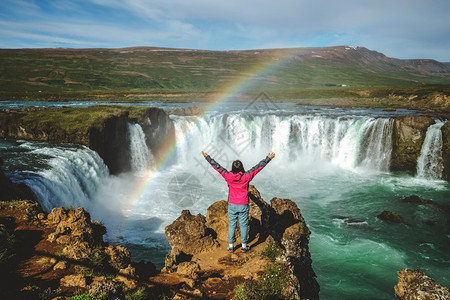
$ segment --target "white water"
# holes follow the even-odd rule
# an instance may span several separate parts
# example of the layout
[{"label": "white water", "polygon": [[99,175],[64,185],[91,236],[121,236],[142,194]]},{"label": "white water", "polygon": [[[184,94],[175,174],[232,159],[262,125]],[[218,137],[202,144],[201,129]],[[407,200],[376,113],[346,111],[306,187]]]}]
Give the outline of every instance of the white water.
[{"label": "white water", "polygon": [[[294,115],[290,116],[265,115],[259,116],[237,115],[221,115],[208,118],[186,117],[178,117],[174,118],[177,139],[178,161],[184,163],[204,150],[212,156],[217,157],[227,164],[231,164],[232,160],[247,156],[252,157],[256,154],[260,156],[272,151],[276,152],[283,161],[291,163],[297,160],[322,161],[346,169],[355,169],[360,168],[369,172],[378,171],[388,171],[392,147],[392,133],[393,119],[385,118],[331,118]],[[187,132],[189,137],[184,138]]]},{"label": "white water", "polygon": [[426,136],[422,147],[420,156],[417,162],[417,176],[424,178],[438,179],[442,177],[442,173],[444,168],[443,164],[442,151],[443,142],[441,129],[445,122],[437,121],[436,123],[430,126],[427,130]]},{"label": "white water", "polygon": [[146,143],[145,135],[140,125],[136,123],[128,123],[128,130],[130,138],[130,144],[131,162],[132,170],[138,172],[142,172],[148,170],[151,166],[153,159],[152,154]]},{"label": "white water", "polygon": [[32,190],[45,210],[50,212],[52,208],[59,206],[70,207],[87,206],[91,200],[94,196],[98,188],[109,175],[109,171],[97,153],[86,147],[71,147],[73,146],[59,147],[49,145],[38,147],[33,143],[25,143],[20,146],[28,151],[27,155],[33,155],[41,157],[47,166],[46,168],[35,172],[16,173],[13,180],[20,182],[25,182]]},{"label": "white water", "polygon": [[[46,210],[62,205],[87,207],[95,219],[105,222],[108,229],[107,240],[113,243],[120,243],[134,248],[133,259],[151,260],[161,267],[168,248],[163,229],[180,215],[181,209],[188,209],[194,214],[206,214],[206,208],[215,201],[226,199],[228,191],[224,181],[201,156],[202,149],[228,169],[234,159],[242,159],[247,170],[260,161],[270,151],[276,152],[276,157],[252,182],[260,191],[263,198],[268,202],[274,196],[293,199],[299,206],[312,232],[310,243],[313,263],[321,288],[321,299],[361,299],[373,297],[375,293],[379,299],[391,299],[397,271],[404,267],[423,269],[441,284],[450,282],[447,273],[450,260],[446,246],[450,238],[445,230],[446,219],[432,208],[411,206],[400,202],[398,198],[415,194],[434,201],[447,201],[450,189],[447,182],[431,179],[440,177],[430,168],[431,177],[422,178],[388,173],[391,152],[393,119],[385,117],[313,115],[295,114],[249,114],[237,112],[203,117],[173,117],[176,134],[176,162],[161,169],[144,172],[150,161],[141,127],[130,125],[133,172],[110,177],[100,158],[88,149],[53,149],[39,146],[31,150],[45,153],[52,157],[48,168],[37,172],[39,176],[24,176],[26,183],[32,186]],[[389,225],[375,218],[384,209],[391,209],[401,214],[406,220],[406,225]],[[436,128],[430,128],[426,140],[435,140]],[[152,178],[141,191],[139,185],[146,177]],[[335,220],[356,219],[362,221],[351,224]],[[433,149],[436,144],[431,141],[423,152]],[[437,222],[438,226],[423,225],[430,220]],[[439,151],[434,153],[423,157],[439,156]]]}]

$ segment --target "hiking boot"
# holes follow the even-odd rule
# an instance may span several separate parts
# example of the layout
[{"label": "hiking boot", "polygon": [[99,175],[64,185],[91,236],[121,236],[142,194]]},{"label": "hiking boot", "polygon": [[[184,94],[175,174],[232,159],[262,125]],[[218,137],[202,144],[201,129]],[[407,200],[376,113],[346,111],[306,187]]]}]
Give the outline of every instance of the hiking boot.
[{"label": "hiking boot", "polygon": [[229,246],[227,248],[228,253],[229,252],[234,252],[234,248]]},{"label": "hiking boot", "polygon": [[245,253],[246,252],[250,250],[250,247],[247,245],[246,247],[242,247],[241,250],[241,252]]}]

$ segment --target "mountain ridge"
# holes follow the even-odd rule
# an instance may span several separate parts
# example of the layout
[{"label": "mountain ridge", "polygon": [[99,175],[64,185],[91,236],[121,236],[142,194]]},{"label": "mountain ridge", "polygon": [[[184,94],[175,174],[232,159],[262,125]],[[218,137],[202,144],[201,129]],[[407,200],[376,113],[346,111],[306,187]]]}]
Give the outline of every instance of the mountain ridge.
[{"label": "mountain ridge", "polygon": [[379,52],[356,46],[337,46],[333,47],[261,49],[249,50],[233,50],[223,51],[151,47],[107,48],[88,48],[84,49],[64,48],[0,49],[0,93],[108,93],[123,92],[127,93],[154,92],[166,93],[173,92],[218,92],[228,90],[230,85],[247,83],[246,90],[263,90],[282,91],[300,89],[324,89],[348,87],[361,88],[420,86],[433,84],[450,85],[450,64],[443,63],[430,59],[401,59],[391,58]]}]

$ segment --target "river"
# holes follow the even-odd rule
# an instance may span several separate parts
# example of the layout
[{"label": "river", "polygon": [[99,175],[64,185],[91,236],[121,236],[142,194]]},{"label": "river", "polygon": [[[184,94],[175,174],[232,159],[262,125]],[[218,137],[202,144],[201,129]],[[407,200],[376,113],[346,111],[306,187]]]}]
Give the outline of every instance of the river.
[{"label": "river", "polygon": [[[252,182],[267,202],[274,197],[289,198],[297,203],[311,231],[310,250],[317,279],[321,287],[320,299],[395,299],[393,287],[397,282],[396,272],[403,268],[420,268],[440,284],[450,286],[450,226],[446,216],[437,206],[406,203],[402,201],[403,197],[414,195],[442,204],[450,205],[450,184],[442,179],[442,140],[439,129],[445,122],[439,121],[430,127],[418,163],[417,175],[389,172],[389,165],[392,148],[393,117],[413,113],[406,110],[387,112],[380,109],[337,108],[302,106],[289,103],[223,103],[214,107],[209,107],[203,116],[171,116],[175,126],[176,143],[163,164],[156,165],[151,151],[146,148],[142,130],[138,124],[129,124],[133,172],[112,176],[98,155],[86,147],[62,144],[8,140],[0,140],[0,156],[4,158],[6,173],[16,182],[25,182],[33,191],[46,211],[58,206],[86,207],[94,219],[105,223],[108,230],[106,241],[130,247],[134,260],[150,260],[160,268],[164,265],[164,255],[171,249],[164,238],[164,228],[178,217],[182,209],[205,215],[207,207],[215,201],[227,199],[227,187],[222,178],[204,160],[201,151],[205,151],[227,169],[235,159],[241,159],[248,170],[272,151],[277,155]],[[28,105],[47,106],[82,106],[100,104],[96,102],[72,102],[56,103],[34,102],[0,102],[0,108],[17,108]],[[402,224],[387,223],[376,218],[384,210],[393,210],[405,218]],[[189,106],[193,103],[173,103],[143,102],[135,105],[160,107],[166,109]],[[106,102],[102,104],[130,105]]]}]

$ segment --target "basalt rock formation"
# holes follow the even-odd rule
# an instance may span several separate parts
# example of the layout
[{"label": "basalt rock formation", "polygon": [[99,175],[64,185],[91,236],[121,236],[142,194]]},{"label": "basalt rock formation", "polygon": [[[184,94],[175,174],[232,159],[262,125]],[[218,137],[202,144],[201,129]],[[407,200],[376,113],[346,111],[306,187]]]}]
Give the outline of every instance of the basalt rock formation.
[{"label": "basalt rock formation", "polygon": [[[311,259],[308,246],[310,232],[300,210],[294,202],[288,199],[273,198],[270,205],[263,200],[256,188],[250,185],[249,244],[252,248],[248,253],[235,252],[230,254],[226,252],[228,226],[227,201],[220,201],[213,204],[208,208],[206,217],[201,215],[193,216],[186,210],[182,212],[181,216],[170,225],[166,227],[166,237],[172,248],[166,258],[166,265],[161,274],[175,273],[183,276],[186,283],[193,290],[187,294],[210,297],[211,290],[220,290],[220,286],[228,286],[228,293],[223,294],[224,299],[231,297],[236,286],[245,281],[257,279],[262,269],[271,262],[266,261],[259,255],[252,255],[260,252],[271,243],[275,243],[281,250],[276,260],[282,262],[288,272],[288,283],[283,290],[283,296],[289,299],[318,299],[319,287],[311,263]],[[215,282],[207,275],[213,273],[219,279]],[[237,229],[237,239],[239,242],[239,230]],[[238,245],[234,248],[239,249]]]},{"label": "basalt rock formation", "polygon": [[73,143],[87,146],[98,153],[113,175],[130,169],[130,137],[128,131],[128,122],[140,124],[146,136],[146,142],[156,157],[161,156],[160,151],[165,148],[166,143],[173,143],[174,137],[174,129],[173,124],[164,110],[156,108],[108,106],[91,106],[93,107],[71,108],[64,107],[56,109],[48,108],[42,108],[0,111],[0,138],[7,138],[64,143]]},{"label": "basalt rock formation", "polygon": [[408,115],[395,118],[393,137],[393,149],[391,159],[391,165],[390,167],[392,171],[405,171],[413,174],[416,172],[417,164],[417,159],[419,158],[428,127],[436,122],[432,118],[416,115]]},{"label": "basalt rock formation", "polygon": [[445,179],[450,182],[450,123],[448,120],[443,126],[441,129],[442,133],[443,146],[442,153],[444,167],[443,174],[443,179]]},{"label": "basalt rock formation", "polygon": [[427,276],[425,274],[422,270],[412,270],[404,269],[398,272],[399,282],[394,288],[397,299],[404,300],[417,300],[428,299],[432,300],[445,299],[450,299],[450,288],[438,284],[434,280]]}]

